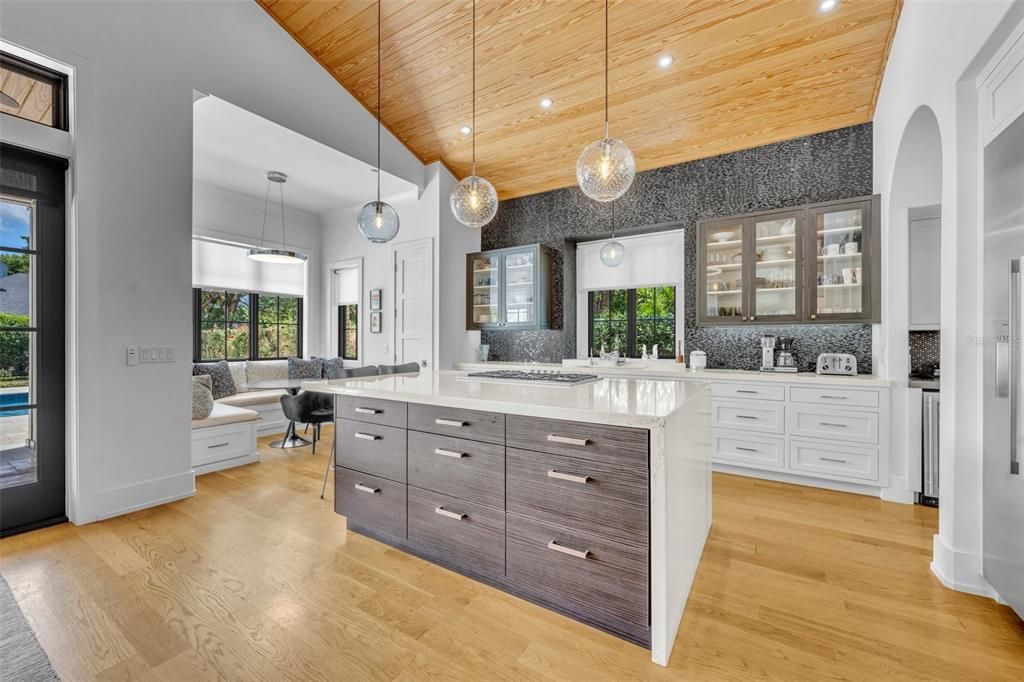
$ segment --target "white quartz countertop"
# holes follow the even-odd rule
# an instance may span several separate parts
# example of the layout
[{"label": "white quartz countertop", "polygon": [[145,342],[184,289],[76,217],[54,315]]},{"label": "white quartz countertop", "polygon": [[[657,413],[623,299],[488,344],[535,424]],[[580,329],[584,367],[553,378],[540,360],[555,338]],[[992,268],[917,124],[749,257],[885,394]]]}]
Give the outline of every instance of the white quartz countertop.
[{"label": "white quartz countertop", "polygon": [[625,366],[617,367],[588,365],[586,360],[566,360],[561,363],[531,363],[498,361],[469,363],[457,363],[456,370],[479,371],[503,369],[530,371],[535,370],[590,373],[608,377],[664,379],[679,381],[694,381],[711,382],[726,381],[826,385],[858,387],[868,387],[891,386],[891,381],[875,375],[861,374],[854,376],[818,375],[812,372],[780,373],[725,369],[691,370],[671,360],[629,360]]},{"label": "white quartz countertop", "polygon": [[504,413],[640,427],[663,425],[666,417],[709,388],[706,382],[683,382],[651,378],[607,377],[595,382],[574,386],[558,386],[515,383],[501,383],[461,380],[468,372],[453,370],[437,372],[422,372],[417,375],[393,375],[347,379],[334,381],[310,381],[303,384],[303,390]]}]

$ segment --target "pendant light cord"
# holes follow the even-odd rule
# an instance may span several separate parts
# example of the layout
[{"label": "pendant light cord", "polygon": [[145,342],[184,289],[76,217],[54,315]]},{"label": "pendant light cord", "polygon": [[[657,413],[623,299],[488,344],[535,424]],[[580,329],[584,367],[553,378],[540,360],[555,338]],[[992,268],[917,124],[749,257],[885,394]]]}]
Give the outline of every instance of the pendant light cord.
[{"label": "pendant light cord", "polygon": [[382,19],[382,0],[378,0],[378,15],[377,66],[377,119],[378,123],[377,128],[377,205],[376,210],[380,212],[380,188],[381,182],[380,178],[381,172],[381,74],[381,64],[382,54],[381,39],[382,33],[381,29]]},{"label": "pendant light cord", "polygon": [[279,185],[279,193],[281,205],[282,242],[282,246],[283,250],[287,251],[286,229],[285,212],[285,205],[283,195],[283,188],[284,184],[282,181]]},{"label": "pendant light cord", "polygon": [[609,0],[605,0],[605,93],[605,132],[604,136],[607,140],[609,136]]},{"label": "pendant light cord", "polygon": [[475,145],[476,129],[475,115],[476,95],[476,82],[475,75],[476,71],[475,48],[476,26],[476,0],[473,0],[472,9],[472,38],[471,42],[472,46],[471,51],[472,69],[472,112],[471,116],[472,136],[472,175],[476,177]]},{"label": "pendant light cord", "polygon": [[265,237],[267,217],[269,201],[269,194],[271,186],[271,183],[268,177],[265,196],[265,200],[260,247],[261,248],[265,248]]}]

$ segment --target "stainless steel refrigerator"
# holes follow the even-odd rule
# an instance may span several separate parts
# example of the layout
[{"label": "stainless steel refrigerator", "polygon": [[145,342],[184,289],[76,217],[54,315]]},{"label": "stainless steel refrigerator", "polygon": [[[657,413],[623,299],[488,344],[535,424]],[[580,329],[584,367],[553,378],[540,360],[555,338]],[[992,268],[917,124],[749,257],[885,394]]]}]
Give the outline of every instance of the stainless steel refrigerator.
[{"label": "stainless steel refrigerator", "polygon": [[986,146],[984,154],[984,339],[983,522],[983,575],[1018,615],[1024,618],[1024,478],[1021,461],[1024,451],[1024,279],[1024,115]]}]

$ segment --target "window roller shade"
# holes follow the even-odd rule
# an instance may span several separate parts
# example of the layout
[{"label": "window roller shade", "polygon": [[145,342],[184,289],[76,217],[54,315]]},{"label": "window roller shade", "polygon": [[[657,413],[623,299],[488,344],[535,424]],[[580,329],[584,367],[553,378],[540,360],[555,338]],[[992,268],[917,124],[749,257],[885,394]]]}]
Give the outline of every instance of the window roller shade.
[{"label": "window roller shade", "polygon": [[333,275],[333,281],[335,301],[337,305],[359,304],[359,268],[355,267],[348,267],[334,270]]},{"label": "window roller shade", "polygon": [[662,285],[682,285],[683,271],[683,236],[681,230],[670,231],[632,237],[616,237],[624,245],[626,255],[621,265],[613,268],[603,264],[600,259],[600,250],[607,240],[583,243],[577,245],[577,285],[580,292],[597,290],[641,288]]},{"label": "window roller shade", "polygon": [[248,258],[249,247],[245,247],[197,239],[192,240],[192,272],[193,288],[216,289],[290,295],[300,297],[305,296],[305,281],[306,265],[261,263]]}]

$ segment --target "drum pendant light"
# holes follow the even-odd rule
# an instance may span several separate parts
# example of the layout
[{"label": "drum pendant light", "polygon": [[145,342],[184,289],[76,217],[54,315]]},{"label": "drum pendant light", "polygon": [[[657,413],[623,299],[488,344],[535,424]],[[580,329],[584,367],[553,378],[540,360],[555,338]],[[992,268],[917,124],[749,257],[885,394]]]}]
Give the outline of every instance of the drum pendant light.
[{"label": "drum pendant light", "polygon": [[607,202],[615,200],[624,194],[632,184],[636,172],[634,155],[624,141],[609,136],[609,100],[608,87],[609,77],[608,0],[605,3],[605,114],[604,137],[588,145],[578,158],[576,170],[578,185],[585,195],[600,202]]},{"label": "drum pendant light", "polygon": [[476,1],[473,0],[472,35],[472,171],[470,176],[460,181],[453,190],[450,197],[451,210],[458,221],[472,228],[481,228],[492,220],[496,213],[498,205],[498,198],[494,187],[489,181],[476,175],[475,140],[477,128],[475,118],[476,92],[476,67],[475,54],[476,22]]},{"label": "drum pendant light", "polygon": [[365,204],[360,211],[357,221],[358,228],[363,237],[372,243],[385,243],[390,241],[399,233],[400,223],[398,213],[390,204],[381,201],[380,183],[381,171],[381,27],[382,20],[381,0],[378,0],[377,43],[377,105],[376,109],[377,127],[377,137],[376,200]]},{"label": "drum pendant light", "polygon": [[[289,177],[284,173],[277,171],[267,171],[267,178],[268,182],[266,192],[261,241],[259,247],[250,249],[247,257],[255,261],[278,264],[301,264],[307,260],[307,256],[288,249],[286,242],[285,217],[285,208],[283,196],[283,187]],[[281,214],[282,249],[270,249],[265,247],[265,237],[270,188],[272,184],[277,184],[279,188]]]}]

